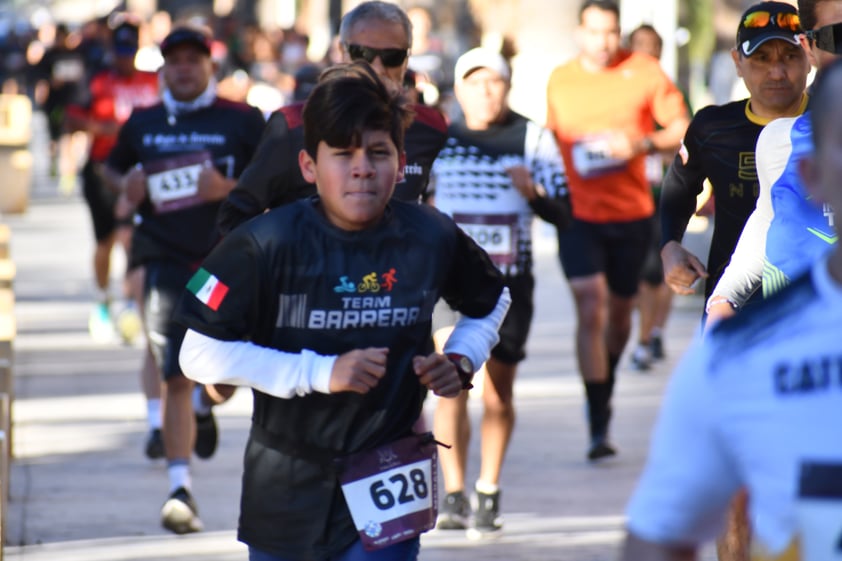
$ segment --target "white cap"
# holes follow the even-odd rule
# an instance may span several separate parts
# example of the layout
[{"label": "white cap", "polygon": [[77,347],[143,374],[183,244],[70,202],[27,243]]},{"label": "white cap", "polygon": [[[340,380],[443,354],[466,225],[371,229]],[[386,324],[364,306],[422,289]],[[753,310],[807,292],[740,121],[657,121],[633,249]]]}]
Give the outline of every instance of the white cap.
[{"label": "white cap", "polygon": [[510,78],[510,72],[509,65],[501,54],[495,51],[488,49],[479,47],[470,50],[460,56],[455,65],[454,74],[456,81],[460,81],[471,72],[479,68],[487,68],[499,74],[503,79],[508,81]]}]

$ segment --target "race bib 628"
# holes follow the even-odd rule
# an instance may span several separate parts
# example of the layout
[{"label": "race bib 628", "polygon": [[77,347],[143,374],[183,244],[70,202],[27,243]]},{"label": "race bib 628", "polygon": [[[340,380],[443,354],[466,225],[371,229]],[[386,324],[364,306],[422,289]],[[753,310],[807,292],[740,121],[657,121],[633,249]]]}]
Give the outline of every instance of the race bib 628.
[{"label": "race bib 628", "polygon": [[345,459],[343,472],[340,478],[343,493],[364,547],[368,550],[379,549],[412,538],[433,527],[435,521],[437,501],[436,460],[436,443],[422,435],[414,435]]}]

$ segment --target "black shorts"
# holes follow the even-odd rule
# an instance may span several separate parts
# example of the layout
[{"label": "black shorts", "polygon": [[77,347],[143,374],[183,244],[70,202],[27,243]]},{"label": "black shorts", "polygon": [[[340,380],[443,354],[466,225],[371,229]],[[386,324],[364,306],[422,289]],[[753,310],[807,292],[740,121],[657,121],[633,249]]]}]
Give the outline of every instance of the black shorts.
[{"label": "black shorts", "polygon": [[118,196],[106,186],[101,169],[102,165],[88,160],[82,169],[83,191],[84,198],[89,208],[94,228],[95,237],[98,242],[107,238],[115,231],[117,224],[115,217],[115,208]]},{"label": "black shorts", "polygon": [[566,278],[571,279],[605,273],[610,291],[619,297],[632,297],[637,293],[640,276],[650,245],[652,230],[651,218],[647,218],[630,222],[592,223],[574,219],[570,228],[558,233],[560,259]]},{"label": "black shorts", "polygon": [[152,354],[164,380],[182,374],[179,364],[178,356],[187,329],[172,319],[175,308],[193,272],[188,266],[173,261],[152,261],[146,263],[144,290],[144,317],[147,336]]},{"label": "black shorts", "polygon": [[[531,274],[526,275],[506,276],[506,281],[511,297],[511,304],[498,333],[500,338],[499,343],[491,350],[491,356],[502,363],[507,364],[516,364],[525,359],[526,355],[525,351],[534,310],[533,298],[535,281]],[[436,305],[433,315],[433,331],[455,325],[461,315],[452,309],[445,301],[440,299]]]}]

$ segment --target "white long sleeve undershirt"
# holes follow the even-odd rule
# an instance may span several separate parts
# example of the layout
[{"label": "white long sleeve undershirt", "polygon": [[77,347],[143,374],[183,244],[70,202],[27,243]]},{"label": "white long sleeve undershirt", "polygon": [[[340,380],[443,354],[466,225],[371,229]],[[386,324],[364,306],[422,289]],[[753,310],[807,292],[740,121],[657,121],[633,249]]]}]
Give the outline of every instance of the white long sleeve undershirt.
[{"label": "white long sleeve undershirt", "polygon": [[[227,341],[216,339],[188,329],[181,347],[179,358],[181,368],[187,378],[206,384],[220,383],[250,387],[272,396],[287,399],[297,395],[302,396],[313,392],[330,393],[329,388],[331,374],[337,355],[324,356],[307,349],[297,353],[284,352],[245,341]],[[488,358],[490,351],[499,339],[498,331],[511,301],[508,288],[504,288],[493,311],[483,318],[464,318],[458,323],[446,346],[447,351],[465,355],[478,367]]]},{"label": "white long sleeve undershirt", "polygon": [[790,131],[796,118],[781,118],[773,121],[766,125],[759,135],[756,146],[756,164],[759,186],[759,190],[756,208],[748,218],[728,265],[713,290],[709,302],[716,296],[722,296],[741,307],[761,285],[766,255],[765,250],[768,230],[774,217],[774,210],[771,197],[771,188],[784,172],[792,151],[792,145]]},{"label": "white long sleeve undershirt", "polygon": [[289,353],[243,341],[225,341],[206,336],[188,328],[181,348],[179,359],[182,370],[187,377],[195,381],[206,384],[220,383],[251,387],[270,395],[281,398],[290,398],[296,395],[302,396],[314,392],[329,393],[330,374],[337,356],[323,356],[306,349],[298,353]]}]

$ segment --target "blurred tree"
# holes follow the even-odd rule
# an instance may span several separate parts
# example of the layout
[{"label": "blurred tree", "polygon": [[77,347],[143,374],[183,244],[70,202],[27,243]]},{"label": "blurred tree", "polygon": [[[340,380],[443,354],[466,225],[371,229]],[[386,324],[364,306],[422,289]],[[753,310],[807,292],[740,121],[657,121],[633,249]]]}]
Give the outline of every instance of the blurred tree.
[{"label": "blurred tree", "polygon": [[713,0],[686,0],[687,27],[690,32],[690,39],[688,44],[689,84],[689,95],[692,107],[700,107],[706,104],[707,88],[706,80],[707,68],[716,45],[716,34],[714,26],[714,11]]}]

